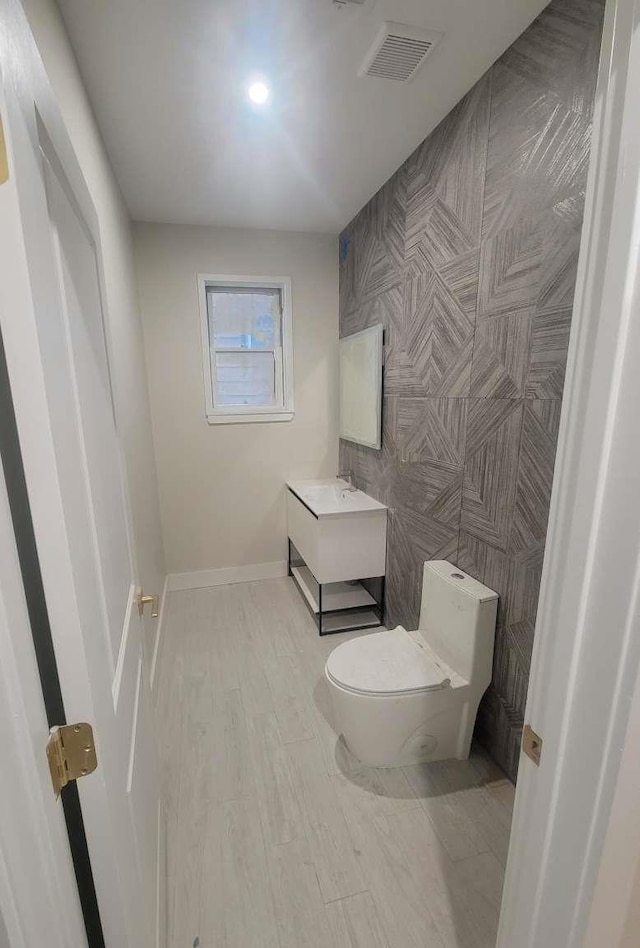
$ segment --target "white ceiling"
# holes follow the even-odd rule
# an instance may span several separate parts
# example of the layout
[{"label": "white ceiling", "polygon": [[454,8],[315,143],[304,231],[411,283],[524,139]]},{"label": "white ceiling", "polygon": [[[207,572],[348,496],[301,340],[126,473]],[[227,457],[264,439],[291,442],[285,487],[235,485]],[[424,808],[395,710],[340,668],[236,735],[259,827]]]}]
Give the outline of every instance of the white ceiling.
[{"label": "white ceiling", "polygon": [[[482,74],[545,6],[545,0],[371,0],[339,10],[328,0],[59,0],[95,113],[132,217],[137,220],[334,232],[343,227]],[[446,33],[412,84],[358,77],[357,70],[384,20],[390,19]],[[261,110],[249,104],[245,91],[250,78],[261,75],[267,78],[272,91],[268,106]]]}]

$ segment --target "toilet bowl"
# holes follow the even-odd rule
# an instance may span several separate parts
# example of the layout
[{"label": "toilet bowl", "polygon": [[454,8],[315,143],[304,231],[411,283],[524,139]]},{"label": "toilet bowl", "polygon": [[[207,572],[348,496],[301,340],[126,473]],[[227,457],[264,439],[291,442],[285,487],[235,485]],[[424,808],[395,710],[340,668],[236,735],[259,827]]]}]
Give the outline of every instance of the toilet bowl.
[{"label": "toilet bowl", "polygon": [[332,651],[326,663],[325,674],[333,700],[335,724],[350,751],[365,765],[384,768],[444,759],[468,757],[479,702],[491,679],[497,600],[497,593],[445,561],[427,561],[424,566],[421,611],[418,631],[407,631],[402,627],[363,636],[344,643]]}]

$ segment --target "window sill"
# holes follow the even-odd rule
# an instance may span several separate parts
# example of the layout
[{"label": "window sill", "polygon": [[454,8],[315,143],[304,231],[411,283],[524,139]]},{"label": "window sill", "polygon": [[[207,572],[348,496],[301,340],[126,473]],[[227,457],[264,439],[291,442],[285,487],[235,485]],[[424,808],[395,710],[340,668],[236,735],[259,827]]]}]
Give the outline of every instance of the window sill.
[{"label": "window sill", "polygon": [[209,414],[206,417],[209,425],[228,424],[287,422],[293,420],[294,416],[294,411],[288,410],[279,412],[267,413],[229,413]]}]

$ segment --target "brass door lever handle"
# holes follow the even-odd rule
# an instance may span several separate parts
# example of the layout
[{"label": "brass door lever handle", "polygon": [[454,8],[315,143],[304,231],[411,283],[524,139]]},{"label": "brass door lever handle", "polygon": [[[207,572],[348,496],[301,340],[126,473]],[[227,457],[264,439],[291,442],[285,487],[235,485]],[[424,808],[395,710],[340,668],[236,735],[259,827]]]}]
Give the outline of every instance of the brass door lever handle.
[{"label": "brass door lever handle", "polygon": [[137,596],[137,601],[139,614],[142,616],[144,612],[144,605],[151,603],[152,605],[151,615],[153,619],[158,617],[158,607],[159,599],[158,595],[145,595],[142,589],[140,589]]}]

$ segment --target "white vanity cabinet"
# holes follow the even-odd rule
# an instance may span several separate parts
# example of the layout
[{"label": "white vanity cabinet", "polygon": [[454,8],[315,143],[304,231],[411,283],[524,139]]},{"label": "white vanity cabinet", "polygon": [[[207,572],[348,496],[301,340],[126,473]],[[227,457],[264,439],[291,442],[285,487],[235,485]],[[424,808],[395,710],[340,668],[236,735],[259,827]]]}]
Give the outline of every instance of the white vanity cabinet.
[{"label": "white vanity cabinet", "polygon": [[[351,490],[346,482],[334,478],[330,480],[291,481],[287,483],[287,513],[289,544],[289,570],[317,619],[320,633],[381,624],[386,562],[387,507],[360,491]],[[377,579],[380,593],[377,598],[357,580]],[[352,622],[336,621],[340,612],[345,620],[350,611]],[[368,618],[355,614],[359,611],[373,613]],[[299,557],[292,556],[292,545]]]}]

